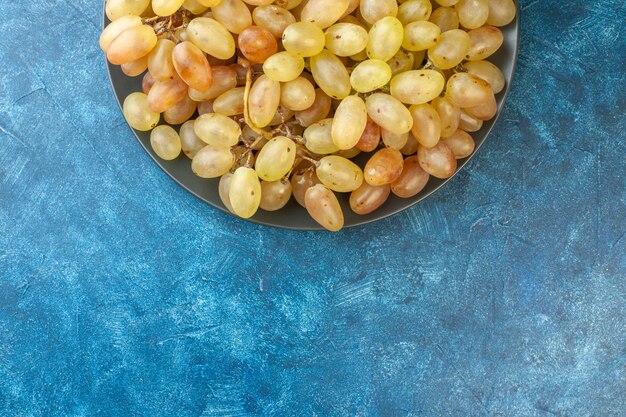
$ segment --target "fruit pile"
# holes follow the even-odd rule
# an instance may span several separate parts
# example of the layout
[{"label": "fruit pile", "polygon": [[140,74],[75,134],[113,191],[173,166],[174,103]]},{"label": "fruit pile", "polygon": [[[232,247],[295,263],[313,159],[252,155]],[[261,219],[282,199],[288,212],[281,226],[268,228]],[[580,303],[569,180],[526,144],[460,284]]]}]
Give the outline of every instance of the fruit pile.
[{"label": "fruit pile", "polygon": [[[498,67],[486,60],[504,43],[500,28],[512,22],[517,10],[512,0],[379,0],[106,0],[106,13],[111,22],[101,34],[100,45],[109,61],[131,77],[143,76],[142,91],[130,94],[123,103],[124,116],[133,129],[151,132],[151,145],[160,159],[173,160],[183,153],[190,159],[193,172],[203,178],[220,178],[219,194],[228,211],[247,219],[259,210],[280,210],[294,197],[322,227],[335,232],[343,227],[344,215],[335,193],[350,193],[350,208],[361,216],[377,210],[392,195],[410,199],[424,189],[430,177],[447,178],[455,174],[458,160],[472,155],[475,145],[471,134],[497,114],[496,95],[504,89],[505,78]],[[367,154],[363,168],[351,160],[361,153]]]}]

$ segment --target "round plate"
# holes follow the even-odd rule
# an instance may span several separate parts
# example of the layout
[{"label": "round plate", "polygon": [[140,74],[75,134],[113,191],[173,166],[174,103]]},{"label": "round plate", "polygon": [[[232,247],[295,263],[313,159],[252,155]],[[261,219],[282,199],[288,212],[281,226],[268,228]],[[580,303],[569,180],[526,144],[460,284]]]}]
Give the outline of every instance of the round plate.
[{"label": "round plate", "polygon": [[[150,146],[150,133],[133,130],[137,140],[160,167],[178,184],[202,200],[219,209],[228,213],[218,195],[218,179],[208,180],[197,177],[192,173],[190,160],[183,154],[174,161],[164,161],[158,158]],[[473,155],[459,162],[456,175],[478,151],[491,131],[499,116],[509,91],[518,57],[519,39],[519,6],[516,19],[506,27],[501,28],[504,35],[504,42],[500,50],[488,59],[501,69],[506,79],[506,88],[497,96],[498,112],[495,118],[485,123],[482,129],[472,135],[476,143],[476,149]],[[344,210],[346,228],[365,224],[385,218],[398,213],[422,201],[439,189],[454,177],[444,180],[431,178],[425,189],[415,197],[408,199],[401,199],[392,195],[384,205],[372,214],[363,216],[353,213],[348,204],[349,194],[337,194]],[[266,212],[261,210],[250,220],[259,224],[297,230],[319,230],[323,229],[308,215],[305,209],[300,206],[293,200],[283,209],[276,212]],[[125,75],[119,67],[107,63],[111,84],[121,110],[124,99],[130,94],[141,90],[142,76],[131,78]],[[104,13],[104,25],[106,26],[109,22]]]}]

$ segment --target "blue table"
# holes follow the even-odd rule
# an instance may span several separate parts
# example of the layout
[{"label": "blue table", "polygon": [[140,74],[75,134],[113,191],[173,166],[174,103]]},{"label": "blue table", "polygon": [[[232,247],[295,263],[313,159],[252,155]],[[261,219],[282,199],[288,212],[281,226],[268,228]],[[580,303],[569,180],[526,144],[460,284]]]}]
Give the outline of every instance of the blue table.
[{"label": "blue table", "polygon": [[292,232],[263,227],[232,218],[195,199],[166,176],[138,145],[114,102],[97,42],[102,18],[100,1],[1,1],[0,6],[0,416],[546,416],[626,416],[626,237],[626,134],[625,1],[522,1],[522,43],[518,74],[502,118],[481,153],[449,186],[421,205],[385,221],[336,234]]}]

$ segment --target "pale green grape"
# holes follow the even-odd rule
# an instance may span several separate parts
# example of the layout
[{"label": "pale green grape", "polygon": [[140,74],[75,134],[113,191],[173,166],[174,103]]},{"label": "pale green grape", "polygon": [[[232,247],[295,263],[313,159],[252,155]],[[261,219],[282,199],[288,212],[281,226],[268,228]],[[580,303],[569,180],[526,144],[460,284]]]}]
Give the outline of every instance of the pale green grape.
[{"label": "pale green grape", "polygon": [[397,17],[405,26],[412,22],[422,21],[426,21],[430,18],[432,11],[432,5],[430,0],[410,0],[403,3],[399,6]]},{"label": "pale green grape", "polygon": [[410,133],[408,132],[401,134],[396,134],[392,132],[383,129],[381,132],[382,139],[385,146],[388,148],[396,150],[401,150],[404,148],[408,141]]},{"label": "pale green grape", "polygon": [[369,38],[367,46],[367,54],[372,59],[378,59],[384,61],[388,61],[400,50],[404,37],[404,29],[401,22],[395,17],[388,16],[379,20],[374,24],[369,33]]},{"label": "pale green grape", "polygon": [[151,146],[155,153],[163,160],[174,160],[180,155],[182,147],[180,138],[177,132],[172,127],[165,125],[161,125],[152,130],[150,137]]},{"label": "pale green grape", "polygon": [[214,112],[230,117],[244,114],[244,99],[245,87],[238,87],[224,93],[214,100],[213,107]]},{"label": "pale green grape", "polygon": [[279,107],[281,94],[281,87],[279,82],[272,80],[265,75],[261,75],[255,82],[250,90],[249,99],[249,112],[251,120],[257,127],[262,128],[270,125]]},{"label": "pale green grape", "polygon": [[219,147],[205,146],[193,157],[192,164],[192,171],[198,176],[202,178],[217,178],[223,176],[231,169],[235,162],[235,157],[230,148],[224,147]]},{"label": "pale green grape", "polygon": [[418,21],[407,24],[404,30],[404,37],[402,45],[403,48],[410,51],[421,51],[426,50],[436,45],[440,38],[441,34],[440,28],[432,22],[424,21]]},{"label": "pale green grape", "polygon": [[428,57],[436,67],[442,70],[451,69],[458,65],[464,60],[470,49],[470,38],[466,31],[459,29],[454,29],[442,33],[436,45],[428,49]]},{"label": "pale green grape", "polygon": [[351,91],[350,76],[343,62],[336,56],[324,49],[322,52],[310,59],[311,71],[314,78],[319,87],[329,96],[336,99],[342,99],[348,96]]},{"label": "pale green grape", "polygon": [[262,196],[262,191],[259,179],[254,169],[243,167],[239,167],[234,173],[231,180],[229,192],[230,203],[234,213],[239,216],[246,219],[252,217],[259,209]]},{"label": "pale green grape", "polygon": [[159,16],[169,16],[173,14],[183,6],[184,0],[152,0],[152,8],[155,13]]},{"label": "pale green grape", "polygon": [[160,114],[151,110],[148,105],[148,99],[146,94],[137,92],[129,95],[125,100],[123,106],[123,113],[130,126],[135,129],[141,131],[149,131],[158,125],[160,118]]},{"label": "pale green grape", "polygon": [[475,29],[481,27],[486,23],[489,16],[489,0],[461,0],[454,6],[458,15],[460,24],[467,29]]},{"label": "pale green grape", "polygon": [[307,128],[304,132],[305,145],[307,149],[316,154],[323,155],[331,154],[340,150],[334,143],[332,136],[332,129],[333,119],[326,119],[313,124]]},{"label": "pale green grape", "polygon": [[368,115],[365,103],[359,96],[349,96],[342,101],[335,113],[332,125],[332,138],[335,145],[341,150],[347,150],[355,147],[366,128]]},{"label": "pale green grape", "polygon": [[386,17],[395,17],[398,13],[398,5],[396,0],[360,0],[360,14],[366,22],[372,25]]},{"label": "pale green grape", "polygon": [[390,95],[382,93],[375,93],[367,98],[366,103],[368,114],[378,125],[385,129],[394,133],[401,134],[410,131],[413,125],[413,120],[409,111],[400,101]]},{"label": "pale green grape", "polygon": [[281,105],[290,110],[295,111],[302,111],[311,107],[315,100],[316,95],[314,86],[309,80],[303,77],[299,77],[292,81],[281,84],[281,97],[280,101]]},{"label": "pale green grape", "polygon": [[326,48],[332,53],[338,56],[345,57],[355,55],[365,50],[368,42],[368,32],[360,25],[349,23],[337,23],[326,30]]},{"label": "pale green grape", "polygon": [[105,9],[107,17],[112,21],[114,21],[124,16],[130,15],[137,16],[141,15],[147,9],[150,4],[150,0],[107,0],[106,3]]},{"label": "pale green grape", "polygon": [[375,59],[369,59],[362,62],[355,67],[350,76],[351,85],[354,90],[360,93],[365,93],[374,91],[386,85],[391,79],[392,75],[392,71],[389,65],[383,61]]},{"label": "pale green grape", "polygon": [[228,117],[215,113],[207,113],[197,118],[194,125],[194,129],[197,136],[208,145],[217,148],[229,148],[237,144],[242,133],[241,129],[237,123]]},{"label": "pale green grape", "polygon": [[282,7],[275,5],[266,5],[257,7],[253,10],[252,15],[253,20],[256,25],[263,27],[270,31],[276,38],[281,38],[286,28],[291,24],[296,22],[296,20],[292,13]]},{"label": "pale green grape", "polygon": [[337,192],[351,192],[360,187],[363,181],[363,173],[360,167],[349,160],[343,157],[335,155],[330,155],[321,159],[317,168],[316,173],[321,182],[330,189]]},{"label": "pale green grape", "polygon": [[324,29],[332,25],[340,19],[347,10],[349,5],[349,0],[309,0],[302,10],[300,17],[301,21],[313,23],[323,29]]},{"label": "pale green grape", "polygon": [[225,27],[218,21],[207,17],[199,17],[192,20],[187,27],[188,39],[206,53],[216,58],[225,60],[231,58],[235,53],[235,42],[233,37]]},{"label": "pale green grape", "polygon": [[391,95],[406,104],[417,104],[428,103],[440,95],[444,88],[445,84],[445,79],[439,72],[431,70],[414,70],[401,73],[397,75],[391,80],[390,89]]},{"label": "pale green grape", "polygon": [[206,146],[206,143],[199,138],[195,133],[194,123],[195,121],[187,121],[180,127],[179,134],[181,142],[182,151],[189,159],[193,159],[200,150]]},{"label": "pale green grape", "polygon": [[286,51],[282,51],[268,58],[263,65],[263,71],[267,77],[275,81],[284,82],[294,81],[303,72],[305,65],[304,59],[302,57],[293,55]]},{"label": "pale green grape", "polygon": [[288,26],[283,33],[282,43],[285,50],[296,56],[305,57],[311,57],[320,53],[324,48],[326,39],[323,30],[315,24],[308,22],[297,22]]},{"label": "pale green grape", "polygon": [[295,161],[297,148],[293,140],[283,136],[279,136],[272,139],[264,146],[257,156],[255,168],[258,175],[262,180],[269,181],[277,181],[286,176],[292,169]]}]

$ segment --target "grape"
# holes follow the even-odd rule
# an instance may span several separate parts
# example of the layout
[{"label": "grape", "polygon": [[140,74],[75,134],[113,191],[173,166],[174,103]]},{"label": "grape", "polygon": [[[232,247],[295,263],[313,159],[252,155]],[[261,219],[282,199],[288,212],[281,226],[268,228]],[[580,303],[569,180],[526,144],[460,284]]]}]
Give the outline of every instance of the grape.
[{"label": "grape", "polygon": [[426,186],[431,176],[425,171],[421,167],[417,156],[413,156],[405,159],[402,173],[398,179],[391,184],[391,190],[393,194],[401,198],[410,198],[415,196],[421,192]]},{"label": "grape", "polygon": [[220,198],[222,202],[225,207],[230,213],[235,214],[231,204],[229,195],[233,174],[229,172],[222,176],[220,179],[218,187],[218,193]]},{"label": "grape", "polygon": [[157,81],[151,89],[148,95],[148,104],[152,111],[159,113],[161,113],[173,106],[184,98],[188,92],[188,87],[183,81],[178,78],[173,78],[175,79],[164,81]]},{"label": "grape", "polygon": [[281,96],[280,103],[289,110],[296,111],[304,111],[312,106],[316,97],[315,89],[312,83],[304,77],[299,77],[292,81],[281,84]]},{"label": "grape", "polygon": [[262,196],[260,204],[260,208],[266,211],[276,211],[285,207],[290,200],[292,195],[292,187],[290,182],[286,179],[280,179],[282,180],[272,182],[262,181],[261,186]]},{"label": "grape", "polygon": [[263,65],[263,71],[269,78],[275,81],[284,82],[292,81],[302,74],[305,66],[304,58],[293,55],[287,51],[282,51],[268,58]]},{"label": "grape", "polygon": [[460,122],[460,118],[461,110],[456,106],[451,103],[444,97],[438,97],[431,102],[432,107],[436,110],[439,116],[441,124],[441,137],[449,137],[457,130]]},{"label": "grape", "polygon": [[493,93],[485,103],[478,106],[464,108],[465,112],[474,118],[480,120],[485,121],[493,119],[497,113],[497,102]]},{"label": "grape", "polygon": [[173,52],[176,45],[174,42],[168,39],[160,39],[148,56],[148,68],[153,77],[157,80],[162,81],[170,80],[177,75],[173,60]]},{"label": "grape", "polygon": [[515,4],[512,0],[488,0],[489,11],[489,15],[487,20],[487,24],[500,27],[505,26],[512,22],[515,17],[517,12]]},{"label": "grape", "polygon": [[305,145],[307,149],[316,154],[323,155],[331,154],[339,151],[332,138],[332,129],[333,119],[326,119],[313,124],[306,129],[304,133]]},{"label": "grape", "polygon": [[348,96],[351,91],[350,76],[343,62],[336,56],[324,49],[322,52],[315,56],[310,58],[311,71],[314,78],[319,87],[328,95],[333,98],[342,99]]},{"label": "grape", "polygon": [[212,12],[213,18],[221,23],[229,31],[235,34],[239,34],[246,28],[252,25],[252,15],[246,4],[241,0],[221,0],[220,2],[211,8]]},{"label": "grape", "polygon": [[405,133],[411,130],[413,124],[413,120],[409,111],[400,101],[390,95],[382,93],[375,93],[367,98],[366,103],[368,114],[378,125],[387,130],[397,134]]},{"label": "grape", "polygon": [[311,22],[324,29],[332,25],[340,19],[347,10],[349,5],[349,0],[309,0],[301,11],[300,19],[305,22]]},{"label": "grape", "polygon": [[316,55],[323,51],[325,43],[325,35],[321,28],[310,22],[297,22],[288,26],[283,33],[282,43],[285,50],[296,56],[305,57],[311,57]]},{"label": "grape", "polygon": [[441,135],[441,122],[440,117],[436,110],[431,105],[426,103],[427,104],[415,105],[411,106],[409,110],[413,119],[413,124],[412,133],[421,145],[427,147],[433,147],[439,142]]},{"label": "grape", "polygon": [[272,139],[264,146],[257,156],[255,168],[258,175],[262,180],[269,181],[278,181],[287,175],[293,167],[296,156],[296,144],[290,139],[284,136],[280,136]]},{"label": "grape", "polygon": [[360,187],[363,182],[363,172],[360,167],[349,160],[343,157],[335,155],[330,155],[321,159],[317,168],[316,172],[319,179],[325,186],[334,191],[339,192],[351,192]]},{"label": "grape", "polygon": [[140,75],[144,73],[148,66],[148,60],[146,56],[138,59],[134,61],[121,65],[121,68],[124,74],[130,77],[135,77]]},{"label": "grape", "polygon": [[192,89],[194,88],[189,89],[189,96],[195,101],[206,101],[214,99],[226,92],[231,90],[237,86],[237,73],[233,68],[224,66],[217,66],[212,68],[213,83],[207,90],[202,92]]},{"label": "grape", "polygon": [[356,157],[361,154],[361,152],[357,147],[353,147],[353,148],[345,150],[341,150],[335,153],[334,155],[340,156],[348,159],[352,159]]},{"label": "grape", "polygon": [[327,117],[331,109],[332,99],[319,88],[315,90],[315,99],[311,107],[303,111],[296,112],[295,117],[299,124],[305,128],[323,120]]},{"label": "grape", "polygon": [[366,22],[372,25],[386,17],[395,17],[398,13],[398,5],[396,0],[360,0],[360,14]]},{"label": "grape", "polygon": [[[295,112],[286,108],[281,105],[279,105],[278,109],[275,114],[272,120],[269,124],[270,127],[280,125],[289,121],[295,116]],[[298,126],[294,126],[291,132],[295,132],[296,127]]]},{"label": "grape", "polygon": [[412,22],[423,21],[428,21],[432,12],[432,5],[430,0],[409,0],[400,5],[398,9],[397,17],[402,23],[405,26]]},{"label": "grape", "polygon": [[179,131],[180,140],[183,153],[190,159],[193,159],[198,152],[206,146],[206,143],[201,140],[195,133],[194,125],[194,121],[189,121],[184,123],[181,127]]},{"label": "grape", "polygon": [[147,95],[156,81],[148,71],[144,76],[142,80],[142,92]]},{"label": "grape", "polygon": [[213,108],[213,104],[214,100],[208,100],[210,101],[205,101],[197,103],[198,114],[201,115],[209,113],[215,113],[214,109]]},{"label": "grape", "polygon": [[390,193],[390,186],[387,184],[379,186],[373,186],[363,181],[363,184],[356,190],[351,193],[349,201],[352,211],[360,215],[366,215],[373,212],[379,208],[388,200]]},{"label": "grape", "polygon": [[182,7],[187,10],[191,12],[192,14],[199,15],[205,13],[208,9],[208,7],[203,5],[196,0],[185,0]]},{"label": "grape", "polygon": [[424,21],[418,21],[407,24],[404,30],[404,37],[402,45],[403,48],[409,51],[421,51],[426,50],[436,45],[440,38],[441,32],[440,28],[432,22]]},{"label": "grape", "polygon": [[320,184],[320,182],[312,166],[307,166],[297,170],[292,177],[291,182],[293,195],[295,199],[302,207],[306,207],[305,197],[307,190],[315,185]]},{"label": "grape", "polygon": [[365,50],[368,42],[368,32],[362,27],[356,24],[348,23],[337,23],[326,30],[326,48],[332,53],[338,56],[346,57],[355,55]]},{"label": "grape", "polygon": [[196,153],[192,161],[192,171],[198,176],[202,178],[217,178],[227,173],[232,167],[235,161],[235,157],[230,148],[206,146]]},{"label": "grape", "polygon": [[111,42],[106,51],[107,58],[109,62],[115,65],[120,65],[134,61],[147,55],[153,49],[157,42],[157,37],[152,27],[145,25],[131,27],[125,30],[121,33]]},{"label": "grape", "polygon": [[407,156],[414,155],[417,151],[419,143],[412,133],[409,133],[409,136],[405,145],[400,151],[403,155]]},{"label": "grape", "polygon": [[366,127],[368,118],[367,113],[367,109],[364,101],[359,96],[349,96],[341,102],[335,113],[332,125],[332,139],[335,145],[341,150],[346,150],[355,147],[359,141]]},{"label": "grape", "polygon": [[183,99],[171,107],[164,111],[163,117],[166,122],[171,125],[178,125],[182,124],[187,121],[193,116],[196,111],[197,107],[197,103],[190,98],[186,94]]},{"label": "grape", "polygon": [[504,38],[502,32],[498,28],[491,26],[483,26],[483,27],[469,31],[468,34],[470,38],[470,48],[466,58],[469,61],[479,61],[487,58],[497,51],[503,43]]},{"label": "grape", "polygon": [[183,6],[184,0],[152,0],[152,9],[156,14],[158,16],[169,16],[173,14]]},{"label": "grape", "polygon": [[401,176],[404,160],[402,154],[396,150],[385,148],[376,152],[367,163],[364,170],[364,178],[367,183],[374,186],[378,186],[392,183]]},{"label": "grape", "polygon": [[245,87],[238,87],[224,93],[214,100],[213,107],[214,112],[230,117],[244,114],[244,107]]},{"label": "grape", "polygon": [[381,128],[368,116],[366,127],[358,142],[356,146],[359,149],[364,152],[371,152],[375,150],[379,145],[381,138]]},{"label": "grape", "polygon": [[187,32],[190,40],[203,51],[208,54],[219,59],[230,59],[235,53],[235,42],[233,37],[221,23],[211,18],[203,17],[192,19],[187,28]]},{"label": "grape", "polygon": [[367,46],[367,54],[372,59],[379,59],[385,61],[389,60],[400,50],[404,37],[404,29],[401,22],[395,17],[388,16],[381,19],[374,24],[369,33],[369,38]]},{"label": "grape", "polygon": [[454,6],[454,5],[458,3],[459,0],[435,0],[435,2],[441,6],[448,7]]},{"label": "grape", "polygon": [[265,75],[260,76],[250,89],[249,100],[249,111],[251,120],[256,126],[261,128],[269,125],[277,112],[280,102],[280,83],[272,80]]},{"label": "grape", "polygon": [[239,167],[234,173],[231,179],[229,191],[229,199],[234,213],[240,217],[246,219],[252,217],[259,209],[262,196],[262,191],[259,179],[254,169],[243,167]]},{"label": "grape", "polygon": [[444,88],[445,84],[445,78],[439,73],[432,70],[414,70],[404,72],[395,76],[391,81],[390,87],[391,95],[405,104],[419,104],[428,103],[440,95]]},{"label": "grape", "polygon": [[174,160],[181,154],[181,143],[179,135],[172,127],[165,125],[161,125],[152,130],[150,137],[151,146],[155,153],[163,160]]},{"label": "grape", "polygon": [[112,21],[118,20],[124,16],[130,15],[137,16],[141,15],[148,7],[150,3],[150,0],[107,0],[106,2],[105,11],[108,18]]},{"label": "grape", "polygon": [[239,48],[245,57],[254,63],[264,63],[268,58],[277,53],[278,47],[276,39],[270,31],[260,26],[249,26],[240,33],[238,39]]},{"label": "grape", "polygon": [[[390,68],[392,72],[392,76],[413,69],[416,64],[420,65],[424,57],[424,53],[418,54],[401,49],[391,60],[387,61],[387,63]],[[417,58],[419,54],[422,58]]]},{"label": "grape", "polygon": [[136,92],[129,95],[125,100],[123,106],[123,113],[129,125],[133,128],[140,131],[149,131],[158,125],[160,118],[160,114],[152,111],[148,105],[148,98],[146,94]]},{"label": "grape", "polygon": [[454,134],[447,138],[443,139],[443,141],[452,151],[456,159],[463,159],[470,156],[474,151],[475,147],[475,143],[471,135],[466,132],[462,130],[457,130]]},{"label": "grape", "polygon": [[177,73],[188,86],[199,91],[205,91],[213,84],[213,79],[211,67],[202,51],[191,42],[186,41],[178,44],[173,51],[173,63]]},{"label": "grape", "polygon": [[488,61],[476,61],[464,63],[464,67],[467,72],[480,78],[488,82],[493,90],[494,94],[499,94],[504,89],[505,83],[505,79],[501,70],[495,65]]},{"label": "grape", "polygon": [[461,110],[460,120],[459,125],[459,129],[463,130],[467,132],[476,132],[481,129],[483,125],[483,121],[474,118],[465,112],[466,111]]},{"label": "grape", "polygon": [[446,97],[451,103],[461,108],[478,106],[486,103],[490,100],[493,93],[489,84],[482,79],[467,73],[456,73],[447,81]]},{"label": "grape", "polygon": [[105,28],[102,33],[99,40],[99,44],[102,50],[106,52],[113,41],[123,32],[131,28],[142,26],[142,21],[139,16],[131,15],[127,15],[121,17],[114,21]]},{"label": "grape", "polygon": [[459,19],[460,24],[467,29],[475,29],[484,25],[487,21],[489,14],[489,0],[460,0],[455,6]]},{"label": "grape", "polygon": [[232,148],[231,150],[234,155],[235,159],[235,163],[231,169],[231,173],[235,170],[240,167],[253,167],[256,161],[256,157],[253,152],[251,152],[247,146],[239,145]]},{"label": "grape", "polygon": [[436,45],[428,49],[428,56],[432,63],[441,70],[445,70],[453,68],[458,65],[464,60],[470,49],[470,38],[466,31],[458,29],[454,29],[442,33],[439,40]]},{"label": "grape", "polygon": [[347,9],[342,16],[342,17],[341,21],[348,17],[355,17],[350,15],[359,8],[360,2],[362,0],[349,0],[348,8]]},{"label": "grape", "polygon": [[343,212],[337,198],[331,190],[320,184],[308,188],[305,195],[305,203],[307,211],[315,221],[328,230],[335,232],[341,230],[344,224],[344,219]]},{"label": "grape", "polygon": [[214,113],[208,113],[197,118],[194,125],[195,132],[198,137],[207,144],[215,148],[229,148],[237,144],[242,133],[238,124],[230,118],[220,114]]},{"label": "grape", "polygon": [[404,148],[404,147],[408,141],[409,137],[409,132],[401,134],[396,134],[392,132],[383,129],[381,132],[383,142],[386,147],[392,149],[396,150],[400,150]]},{"label": "grape", "polygon": [[442,33],[459,28],[459,19],[457,13],[454,8],[448,7],[441,7],[434,10],[429,20],[431,22],[436,24],[440,29]]},{"label": "grape", "polygon": [[270,31],[275,38],[281,38],[286,28],[291,24],[296,22],[295,17],[287,10],[276,5],[268,5],[255,8],[252,14],[253,20],[256,25],[263,27]]},{"label": "grape", "polygon": [[350,77],[350,82],[355,91],[362,93],[367,93],[381,88],[391,81],[392,74],[392,70],[386,62],[374,59],[366,59],[355,67]]},{"label": "grape", "polygon": [[435,147],[429,148],[423,146],[419,146],[417,155],[420,165],[424,171],[437,178],[444,179],[451,177],[455,172],[457,167],[457,163],[454,155],[452,151],[444,142],[440,141]]}]

